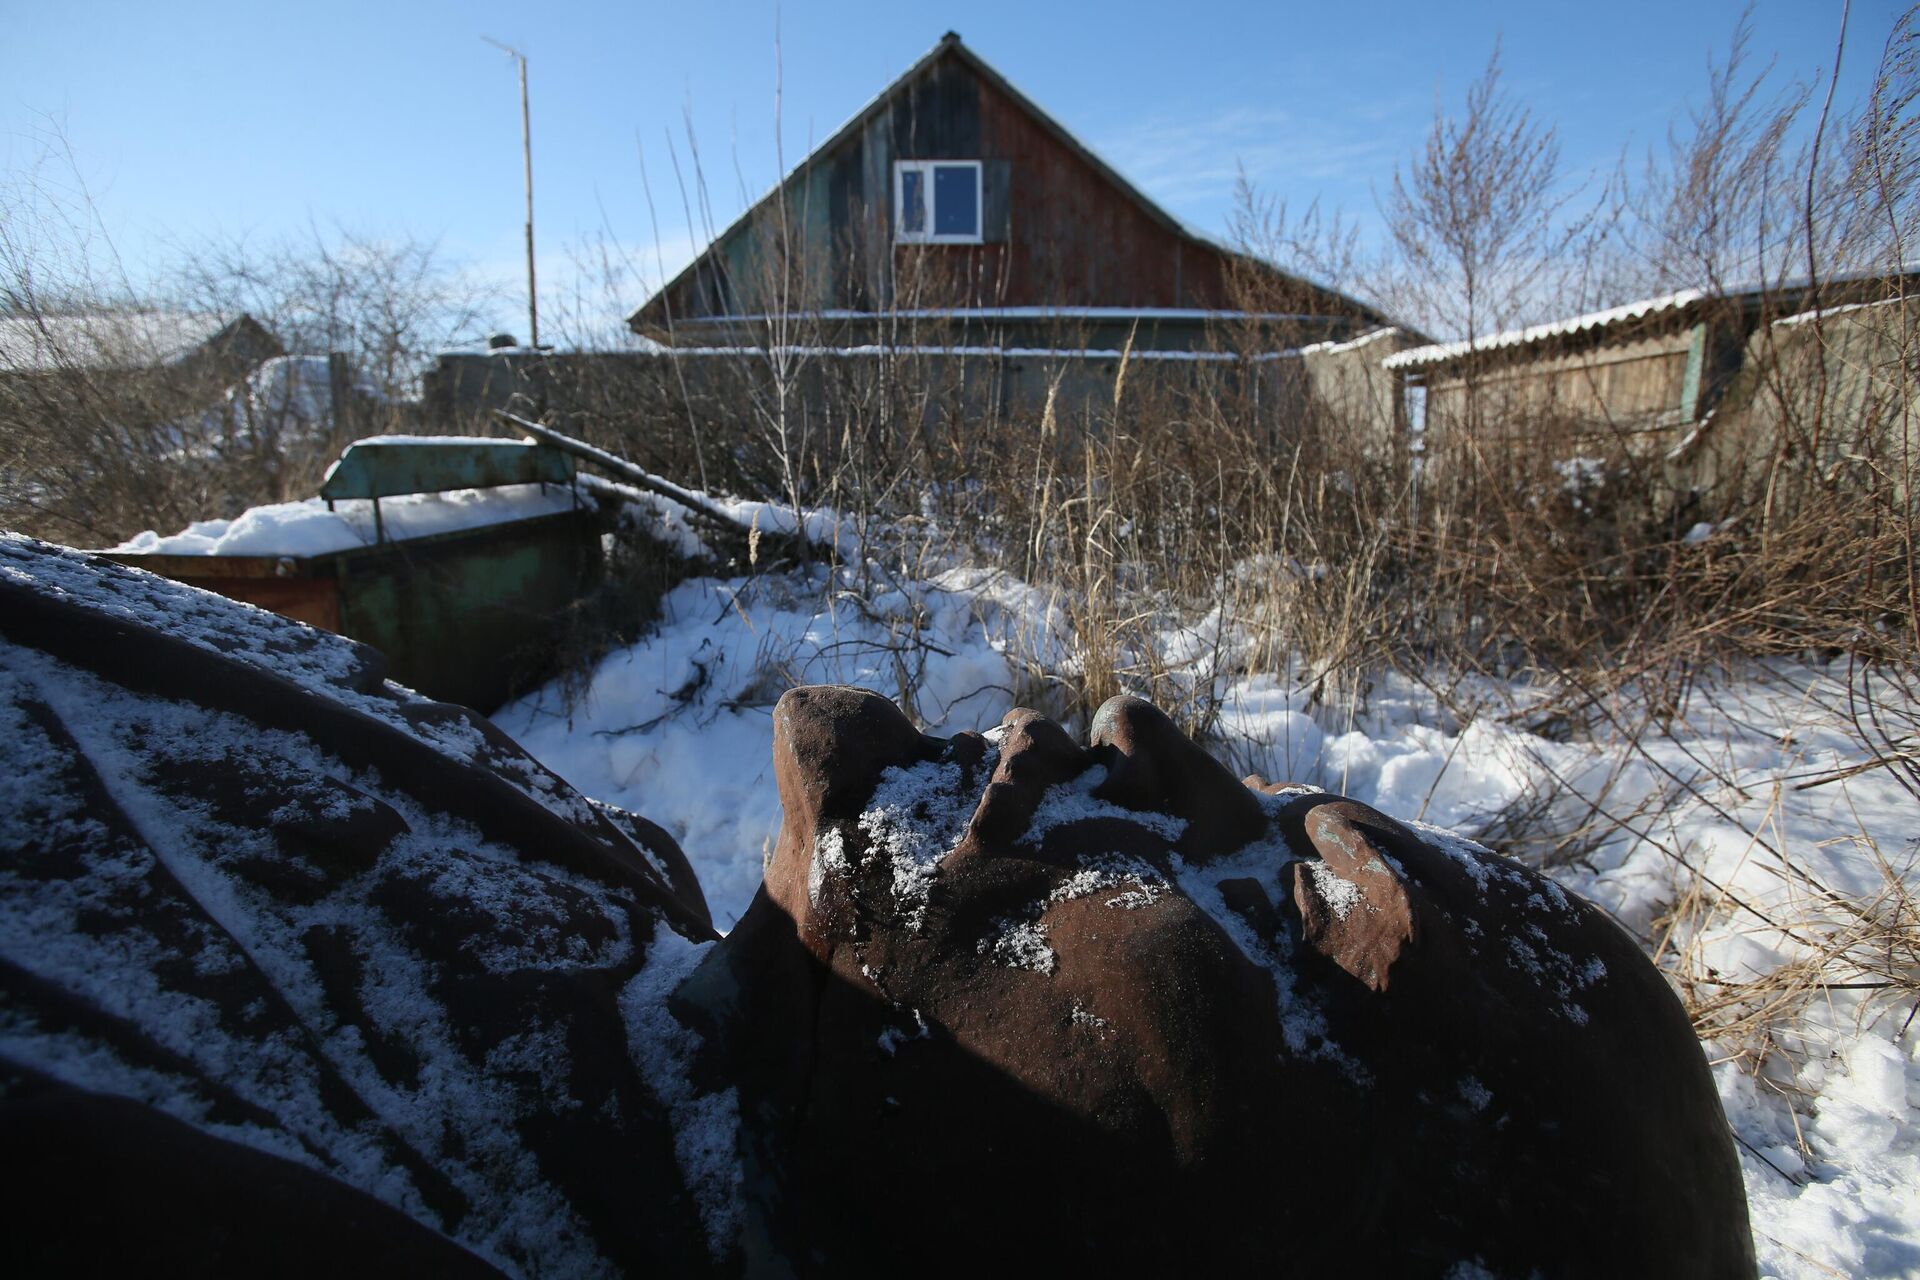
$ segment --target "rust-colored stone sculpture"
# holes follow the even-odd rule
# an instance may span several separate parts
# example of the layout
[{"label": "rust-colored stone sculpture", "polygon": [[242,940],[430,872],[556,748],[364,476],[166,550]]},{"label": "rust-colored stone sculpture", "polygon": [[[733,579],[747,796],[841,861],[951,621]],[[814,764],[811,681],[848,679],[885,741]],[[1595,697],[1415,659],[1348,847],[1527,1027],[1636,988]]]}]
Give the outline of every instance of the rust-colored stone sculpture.
[{"label": "rust-colored stone sculpture", "polygon": [[0,1203],[0,1268],[13,1275],[299,1276],[686,1273],[708,1266],[708,1245],[685,1189],[653,1059],[660,1045],[621,1000],[660,949],[714,938],[693,872],[670,837],[643,819],[588,802],[473,711],[425,700],[384,682],[377,652],[245,606],[80,554],[4,535],[0,539],[0,995],[0,1145],[16,1175]]},{"label": "rust-colored stone sculpture", "polygon": [[740,1089],[745,1259],[816,1273],[1104,1266],[1180,1273],[1600,1275],[1747,1276],[1754,1267],[1741,1178],[1711,1078],[1679,1004],[1636,944],[1601,912],[1506,858],[1309,788],[1238,782],[1148,703],[1116,698],[1096,715],[1088,748],[1033,711],[1013,711],[994,735],[923,736],[886,699],[854,688],[799,688],[775,709],[775,757],[786,817],[760,899],[681,992],[676,1009],[707,1033],[710,1082]]}]

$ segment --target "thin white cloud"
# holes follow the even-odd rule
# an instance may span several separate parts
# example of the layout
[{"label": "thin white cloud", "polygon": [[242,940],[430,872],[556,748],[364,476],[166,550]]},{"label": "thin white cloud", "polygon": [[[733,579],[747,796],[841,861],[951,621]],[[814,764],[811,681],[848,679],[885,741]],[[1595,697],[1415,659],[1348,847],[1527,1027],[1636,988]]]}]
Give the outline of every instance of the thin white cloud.
[{"label": "thin white cloud", "polygon": [[1385,177],[1419,126],[1398,127],[1408,116],[1406,104],[1374,101],[1347,118],[1309,116],[1286,110],[1233,107],[1198,116],[1149,118],[1100,139],[1100,152],[1153,197],[1174,204],[1207,204],[1229,197],[1242,170],[1258,185],[1287,190],[1309,198],[1316,192],[1301,187],[1358,186]]}]

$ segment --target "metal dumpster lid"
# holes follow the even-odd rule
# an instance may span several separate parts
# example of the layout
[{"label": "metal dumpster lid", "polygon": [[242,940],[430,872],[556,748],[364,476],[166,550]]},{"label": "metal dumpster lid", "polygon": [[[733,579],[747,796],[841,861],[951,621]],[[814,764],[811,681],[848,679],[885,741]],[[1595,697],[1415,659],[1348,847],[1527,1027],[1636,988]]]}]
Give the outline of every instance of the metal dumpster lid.
[{"label": "metal dumpster lid", "polygon": [[408,494],[542,482],[571,483],[577,470],[573,457],[536,441],[469,437],[381,436],[354,441],[328,470],[318,493],[323,499],[371,499]]}]

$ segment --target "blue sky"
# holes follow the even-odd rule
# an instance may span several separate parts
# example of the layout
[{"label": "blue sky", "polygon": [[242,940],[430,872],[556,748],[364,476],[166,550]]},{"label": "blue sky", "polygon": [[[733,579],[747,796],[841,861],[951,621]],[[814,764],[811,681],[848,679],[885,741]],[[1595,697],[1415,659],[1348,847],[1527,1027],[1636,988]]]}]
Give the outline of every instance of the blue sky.
[{"label": "blue sky", "polygon": [[[1565,168],[1575,174],[1611,165],[1622,149],[1659,143],[1672,116],[1703,91],[1708,55],[1723,49],[1742,5],[1721,0],[1618,0],[1607,5],[1542,3],[971,3],[465,4],[347,0],[330,5],[0,0],[0,152],[14,181],[55,129],[64,137],[104,225],[135,278],[207,236],[273,236],[334,222],[376,234],[437,238],[447,253],[512,286],[522,268],[518,100],[511,62],[479,37],[514,43],[530,54],[538,237],[543,272],[562,282],[577,245],[603,232],[652,269],[657,253],[676,268],[699,236],[682,215],[666,138],[684,150],[688,120],[700,146],[715,222],[724,225],[777,177],[774,113],[778,14],[786,162],[797,160],[950,29],[1153,197],[1203,232],[1223,233],[1240,164],[1260,188],[1302,204],[1313,199],[1366,216],[1400,160],[1419,145],[1437,104],[1453,106],[1501,38],[1509,87],[1560,129]],[[1755,52],[1794,76],[1823,76],[1832,60],[1841,6],[1821,0],[1763,0],[1754,7]],[[1899,3],[1855,2],[1838,100],[1861,96]],[[661,221],[657,241],[641,184],[644,159]]]}]

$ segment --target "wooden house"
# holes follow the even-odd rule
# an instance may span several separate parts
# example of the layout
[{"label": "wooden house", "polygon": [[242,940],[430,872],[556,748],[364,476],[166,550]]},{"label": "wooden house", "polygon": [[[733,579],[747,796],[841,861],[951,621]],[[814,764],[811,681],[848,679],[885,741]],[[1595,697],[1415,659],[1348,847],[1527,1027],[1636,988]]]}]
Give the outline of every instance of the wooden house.
[{"label": "wooden house", "polygon": [[219,405],[227,390],[266,360],[283,352],[276,337],[244,313],[235,319],[171,311],[99,308],[83,310],[0,315],[0,420],[70,424],[111,420],[126,426],[152,426]]},{"label": "wooden house", "polygon": [[1193,232],[1135,188],[951,33],[823,143],[629,319],[636,333],[681,349],[766,341],[773,331],[791,341],[838,347],[928,340],[1006,348],[1118,349],[1132,336],[1135,349],[1181,350],[1203,345],[1211,328],[1225,319],[1271,331],[1272,350],[1344,339],[1387,323],[1381,315],[1350,297],[1287,274]]}]

